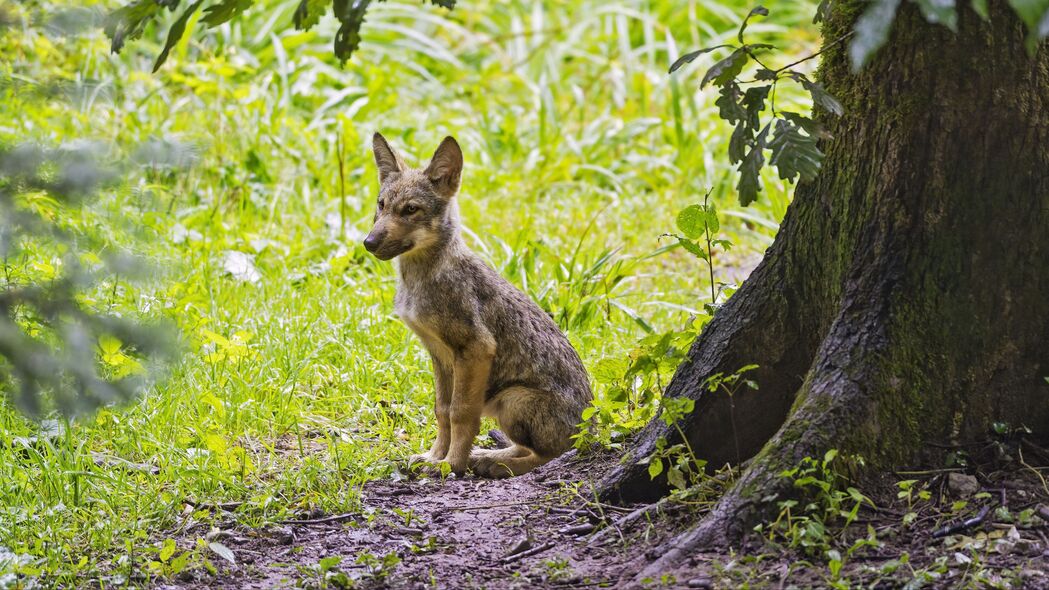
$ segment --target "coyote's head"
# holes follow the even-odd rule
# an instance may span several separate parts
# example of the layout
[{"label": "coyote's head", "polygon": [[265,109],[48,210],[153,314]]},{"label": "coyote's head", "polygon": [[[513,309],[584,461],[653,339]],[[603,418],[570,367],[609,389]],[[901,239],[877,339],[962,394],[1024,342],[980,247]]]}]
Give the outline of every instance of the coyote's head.
[{"label": "coyote's head", "polygon": [[422,170],[409,168],[380,133],[373,135],[373,150],[379,174],[380,186],[373,228],[363,242],[367,250],[383,261],[402,255],[413,255],[447,243],[458,232],[458,217],[453,198],[459,188],[464,156],[453,137],[446,137],[436,150],[428,166]]}]

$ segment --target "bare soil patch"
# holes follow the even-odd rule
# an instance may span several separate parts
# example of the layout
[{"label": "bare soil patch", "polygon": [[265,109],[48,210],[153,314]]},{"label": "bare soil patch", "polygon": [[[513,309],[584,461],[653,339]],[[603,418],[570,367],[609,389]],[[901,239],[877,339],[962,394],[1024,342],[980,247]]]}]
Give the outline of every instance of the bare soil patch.
[{"label": "bare soil patch", "polygon": [[[661,545],[699,518],[707,507],[675,505],[671,508],[628,517],[638,506],[612,506],[594,501],[587,489],[598,473],[578,471],[588,466],[565,462],[518,478],[494,481],[471,478],[428,479],[372,482],[363,488],[364,507],[359,514],[319,516],[264,529],[232,529],[224,541],[236,554],[236,564],[220,566],[217,576],[201,572],[160,586],[167,588],[555,588],[626,587],[661,550]],[[929,491],[932,499],[922,502],[900,498],[895,476],[874,495],[878,509],[866,509],[842,538],[846,544],[874,532],[880,542],[847,558],[839,577],[832,576],[825,558],[812,557],[760,539],[743,548],[696,554],[688,563],[644,585],[677,588],[825,588],[837,583],[843,588],[951,588],[964,587],[1049,588],[1047,522],[1036,514],[1049,500],[1049,494],[1034,469],[1019,468],[991,473],[961,483],[976,484],[964,509],[955,509],[950,469],[921,473],[918,486]],[[984,513],[984,520],[944,536],[936,533]],[[1017,518],[1024,511],[1035,514],[1026,520]],[[907,512],[915,513],[904,526]]]}]

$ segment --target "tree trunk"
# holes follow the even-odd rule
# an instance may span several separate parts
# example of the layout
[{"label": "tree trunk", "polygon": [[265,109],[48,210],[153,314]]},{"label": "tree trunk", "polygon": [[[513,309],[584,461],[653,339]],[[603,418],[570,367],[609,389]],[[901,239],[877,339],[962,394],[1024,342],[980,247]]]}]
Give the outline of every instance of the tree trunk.
[{"label": "tree trunk", "polygon": [[[868,467],[883,469],[921,462],[929,443],[984,438],[995,421],[1026,426],[1043,436],[1049,431],[1049,219],[1049,51],[1043,46],[1034,58],[1024,50],[1025,29],[1003,2],[991,2],[991,22],[984,22],[964,4],[959,4],[959,33],[925,22],[913,4],[903,2],[888,43],[858,75],[849,71],[846,43],[828,48],[820,68],[820,80],[846,107],[842,118],[818,115],[833,136],[821,145],[827,156],[817,180],[799,186],[778,236],[758,268],[697,339],[666,393],[696,399],[696,409],[681,426],[697,455],[713,467],[752,459],[747,470],[699,527],[678,539],[646,573],[657,572],[703,543],[736,541],[758,521],[770,516],[791,488],[776,474],[807,456],[820,457],[830,448],[864,457]],[[647,501],[666,493],[666,482],[651,481],[642,460],[652,453],[659,438],[680,443],[677,431],[656,420],[640,433],[627,458],[602,484],[604,496]],[[728,396],[702,387],[710,374],[731,373],[750,363],[761,365],[753,375],[760,389]],[[849,32],[867,3],[838,1],[823,28],[828,43]]]}]

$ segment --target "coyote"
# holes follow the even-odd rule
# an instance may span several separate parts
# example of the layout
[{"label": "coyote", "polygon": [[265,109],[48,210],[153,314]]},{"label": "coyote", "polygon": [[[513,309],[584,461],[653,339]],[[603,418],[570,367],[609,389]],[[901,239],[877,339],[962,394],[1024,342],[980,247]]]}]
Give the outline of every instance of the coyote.
[{"label": "coyote", "polygon": [[[555,458],[570,447],[572,436],[591,397],[588,378],[579,356],[553,321],[535,303],[480,260],[462,241],[456,198],[463,166],[463,153],[453,137],[444,138],[425,170],[409,168],[379,132],[372,138],[380,185],[373,227],[362,244],[381,261],[395,258],[399,277],[394,311],[418,336],[430,354],[434,371],[437,438],[429,452],[411,457],[411,462],[435,465],[446,460],[457,475],[469,469],[481,477],[503,477],[522,474]],[[493,417],[513,444],[497,450],[472,449],[482,415]]]}]

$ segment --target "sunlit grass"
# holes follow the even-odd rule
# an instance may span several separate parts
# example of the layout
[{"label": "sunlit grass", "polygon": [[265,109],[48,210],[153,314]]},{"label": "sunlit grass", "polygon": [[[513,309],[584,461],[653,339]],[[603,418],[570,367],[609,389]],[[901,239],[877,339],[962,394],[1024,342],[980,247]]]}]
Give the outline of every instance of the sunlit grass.
[{"label": "sunlit grass", "polygon": [[[759,204],[739,212],[733,171],[724,155],[728,129],[717,119],[711,90],[700,91],[695,77],[717,54],[668,77],[666,67],[680,52],[730,39],[748,5],[742,2],[624,2],[463,3],[451,13],[414,2],[377,4],[367,22],[361,52],[343,69],[330,56],[331,23],[304,34],[286,28],[296,2],[265,2],[246,20],[202,35],[197,29],[178,46],[161,74],[148,74],[161,35],[154,33],[114,58],[97,31],[73,38],[55,37],[34,14],[0,34],[0,73],[23,84],[0,86],[0,141],[54,144],[86,138],[106,143],[114,160],[132,161],[126,184],[71,220],[152,261],[151,277],[109,282],[94,293],[95,304],[124,313],[169,318],[179,324],[182,349],[162,380],[134,405],[109,409],[30,440],[41,428],[8,408],[0,409],[0,546],[25,557],[17,567],[0,555],[0,570],[41,571],[56,576],[127,575],[127,560],[150,560],[163,538],[201,535],[220,512],[208,506],[235,501],[234,518],[254,526],[303,512],[354,510],[363,482],[388,475],[397,460],[422,449],[432,435],[429,358],[408,330],[392,316],[393,272],[357,245],[369,225],[377,183],[368,144],[377,129],[420,164],[447,133],[458,137],[467,159],[461,203],[469,244],[556,317],[590,368],[601,358],[625,356],[646,331],[663,332],[686,325],[709,291],[703,269],[679,249],[658,253],[678,211],[711,188],[736,249],[715,259],[727,276],[752,263],[770,242],[788,201],[789,188],[769,176]],[[752,32],[780,44],[786,58],[812,49],[817,40],[810,2],[779,8]],[[252,256],[260,277],[254,283],[230,276],[222,264],[230,250]],[[155,139],[180,147],[170,163],[135,159],[136,149]],[[46,101],[27,88],[61,80],[63,91]],[[117,459],[154,466],[158,472],[114,464]],[[32,259],[4,261],[7,268],[29,269]]]}]

